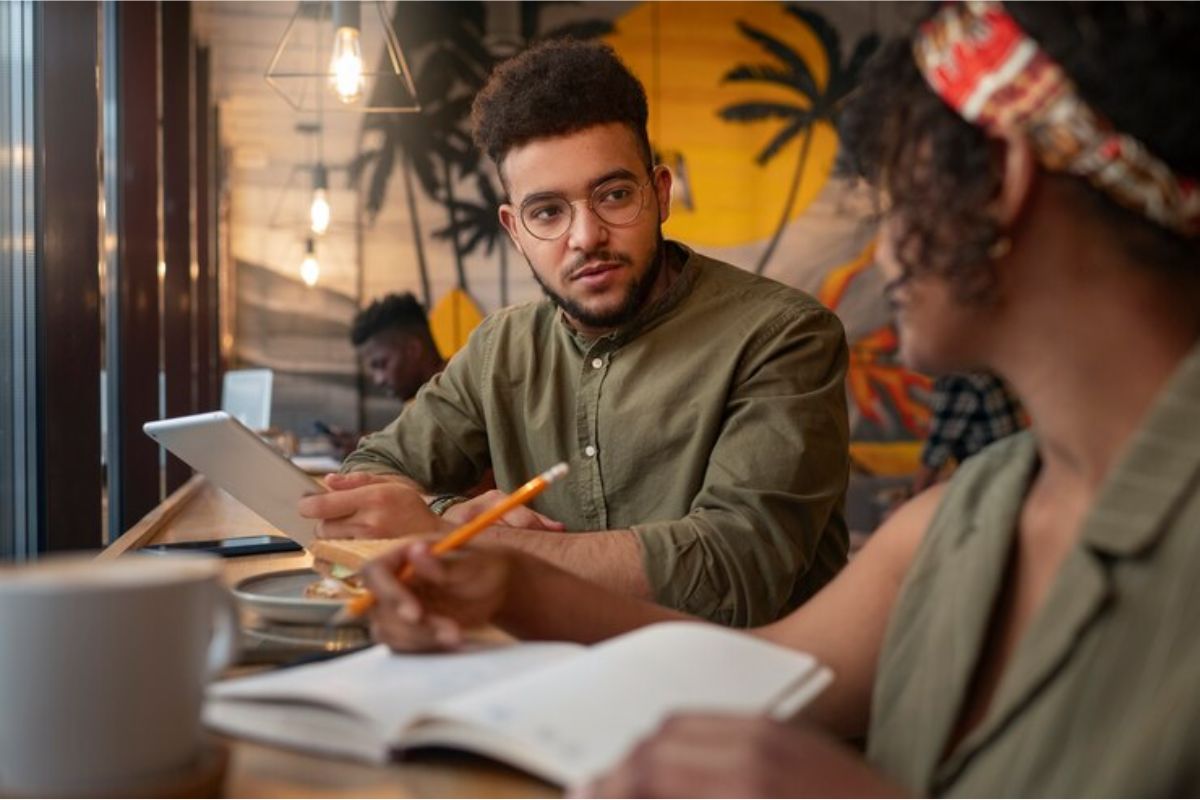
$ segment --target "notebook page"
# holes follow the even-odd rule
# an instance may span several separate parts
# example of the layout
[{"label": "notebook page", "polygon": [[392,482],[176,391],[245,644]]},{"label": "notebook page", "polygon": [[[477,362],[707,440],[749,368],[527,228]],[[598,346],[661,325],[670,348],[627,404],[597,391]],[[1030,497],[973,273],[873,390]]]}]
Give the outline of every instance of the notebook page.
[{"label": "notebook page", "polygon": [[[606,769],[671,713],[688,710],[753,714],[769,712],[782,697],[794,695],[804,678],[820,674],[814,658],[734,631],[699,623],[667,623],[648,627],[590,649],[587,653],[505,681],[503,685],[464,695],[437,705],[436,719],[497,733],[507,743],[494,755],[511,760],[518,747],[524,754],[521,765],[557,782],[570,783],[587,779]],[[406,741],[420,740],[421,723],[404,736]],[[433,722],[431,728],[445,731],[450,727]]]},{"label": "notebook page", "polygon": [[[580,645],[561,643],[523,643],[503,646],[479,647],[459,653],[427,655],[399,655],[380,645],[355,654],[325,662],[215,683],[207,690],[204,718],[207,725],[227,733],[296,747],[380,760],[386,759],[388,739],[435,702],[547,664],[583,651]],[[345,735],[347,720],[356,733],[352,738]],[[363,740],[376,742],[378,747],[366,748]]]}]

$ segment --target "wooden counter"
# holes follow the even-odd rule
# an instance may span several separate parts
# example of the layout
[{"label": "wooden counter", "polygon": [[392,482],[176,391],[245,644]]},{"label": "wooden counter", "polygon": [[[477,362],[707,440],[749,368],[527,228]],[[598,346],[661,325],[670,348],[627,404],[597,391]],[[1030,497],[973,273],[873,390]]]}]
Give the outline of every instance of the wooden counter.
[{"label": "wooden counter", "polygon": [[[230,738],[220,739],[231,748],[224,795],[230,797],[560,797],[556,788],[507,767],[465,755],[419,755],[388,766],[367,765]],[[206,483],[202,476],[195,476],[98,556],[108,560],[148,544],[279,533],[276,529],[224,492]],[[225,580],[231,586],[244,578],[264,572],[310,566],[310,555],[269,554],[228,559],[225,563]]]}]

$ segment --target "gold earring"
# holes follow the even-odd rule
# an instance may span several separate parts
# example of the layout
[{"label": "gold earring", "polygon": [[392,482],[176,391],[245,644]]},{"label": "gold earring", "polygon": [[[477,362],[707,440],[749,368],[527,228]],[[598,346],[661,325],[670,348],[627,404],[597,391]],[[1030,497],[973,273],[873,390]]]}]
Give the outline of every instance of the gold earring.
[{"label": "gold earring", "polygon": [[997,260],[1007,255],[1012,250],[1012,239],[1008,236],[1000,236],[988,247],[987,254],[991,260]]}]

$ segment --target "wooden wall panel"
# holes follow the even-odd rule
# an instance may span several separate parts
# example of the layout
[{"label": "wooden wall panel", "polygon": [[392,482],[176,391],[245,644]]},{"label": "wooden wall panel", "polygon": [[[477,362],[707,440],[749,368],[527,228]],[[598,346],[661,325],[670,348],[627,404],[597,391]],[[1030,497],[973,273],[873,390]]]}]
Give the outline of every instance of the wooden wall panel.
[{"label": "wooden wall panel", "polygon": [[[163,284],[163,364],[165,380],[165,415],[172,418],[194,413],[198,406],[194,314],[196,282],[193,272],[191,171],[193,163],[191,109],[193,94],[191,84],[191,4],[187,2],[169,2],[161,4],[163,243],[166,269]],[[166,493],[171,493],[191,476],[192,469],[169,453],[166,464]]]},{"label": "wooden wall panel", "polygon": [[212,410],[219,407],[220,397],[219,353],[214,229],[212,211],[212,201],[216,194],[211,153],[216,137],[210,134],[213,122],[210,91],[210,53],[208,48],[198,48],[195,53],[194,71],[195,177],[195,229],[197,252],[196,334],[198,411]]},{"label": "wooden wall panel", "polygon": [[98,17],[95,3],[38,3],[35,20],[37,68],[40,85],[36,100],[40,141],[37,150],[38,193],[37,276],[38,395],[39,503],[38,550],[69,550],[98,548],[102,543],[100,432],[100,323],[98,212],[100,187],[97,159],[98,125],[97,63]]},{"label": "wooden wall panel", "polygon": [[120,206],[119,239],[119,288],[120,320],[118,326],[120,361],[119,366],[121,480],[119,497],[109,499],[120,504],[121,530],[126,530],[158,504],[161,496],[158,446],[142,432],[142,423],[159,417],[158,378],[160,344],[158,260],[158,22],[159,4],[155,2],[125,2],[117,4],[119,63],[118,111],[120,130],[118,153]]}]

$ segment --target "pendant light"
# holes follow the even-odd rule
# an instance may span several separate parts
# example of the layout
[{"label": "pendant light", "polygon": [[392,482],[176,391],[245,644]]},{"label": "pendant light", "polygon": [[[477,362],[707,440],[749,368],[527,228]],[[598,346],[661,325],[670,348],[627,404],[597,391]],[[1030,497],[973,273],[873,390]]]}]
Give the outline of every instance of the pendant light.
[{"label": "pendant light", "polygon": [[320,265],[315,252],[315,243],[313,237],[306,238],[305,255],[300,266],[300,276],[307,287],[314,287],[318,281],[320,274]]},{"label": "pendant light", "polygon": [[[359,3],[355,0],[333,0],[329,2],[301,1],[290,20],[266,70],[265,79],[296,111],[315,112],[328,95],[327,109],[332,112],[377,113],[420,112],[415,85],[405,58],[382,2]],[[375,47],[380,49],[377,57],[368,51]],[[378,63],[378,69],[368,68],[371,63]]]}]

